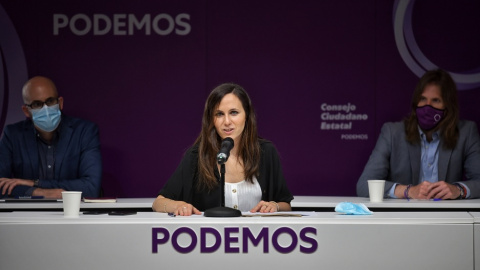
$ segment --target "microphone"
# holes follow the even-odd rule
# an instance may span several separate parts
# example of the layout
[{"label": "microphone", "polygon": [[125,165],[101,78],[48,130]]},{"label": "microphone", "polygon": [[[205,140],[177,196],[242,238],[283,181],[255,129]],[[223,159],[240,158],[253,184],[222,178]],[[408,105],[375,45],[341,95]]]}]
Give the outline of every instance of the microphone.
[{"label": "microphone", "polygon": [[223,139],[221,143],[220,151],[217,155],[217,161],[220,166],[220,179],[219,184],[220,206],[208,209],[204,213],[204,217],[240,217],[242,214],[240,210],[231,208],[229,207],[225,207],[225,164],[224,164],[227,160],[230,154],[231,149],[234,147],[234,142],[232,138],[228,137]]},{"label": "microphone", "polygon": [[224,139],[223,139],[219,153],[217,155],[217,163],[221,165],[222,164],[223,164],[227,161],[230,154],[231,149],[234,147],[234,142],[232,138],[228,137]]}]

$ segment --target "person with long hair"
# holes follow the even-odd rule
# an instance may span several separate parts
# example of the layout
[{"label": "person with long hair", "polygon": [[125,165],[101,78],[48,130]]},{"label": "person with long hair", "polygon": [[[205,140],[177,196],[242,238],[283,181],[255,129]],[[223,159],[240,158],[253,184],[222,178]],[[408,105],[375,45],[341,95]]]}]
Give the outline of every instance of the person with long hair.
[{"label": "person with long hair", "polygon": [[153,210],[159,212],[166,212],[184,216],[199,214],[208,209],[220,206],[220,168],[217,163],[216,156],[220,149],[222,140],[228,137],[234,140],[234,145],[225,164],[225,206],[243,211],[258,212],[264,212],[291,211],[290,203],[293,198],[286,184],[277,150],[272,143],[258,136],[255,112],[248,94],[241,86],[231,83],[226,83],[218,86],[211,92],[206,101],[202,121],[202,129],[194,144],[188,149],[176,170],[158,194],[152,206]]},{"label": "person with long hair", "polygon": [[404,121],[384,124],[375,147],[357,183],[357,196],[369,197],[367,179],[386,179],[384,197],[414,199],[455,199],[476,198],[480,197],[480,140],[477,126],[473,121],[459,120],[459,107],[457,97],[457,88],[451,76],[445,70],[437,69],[426,72],[418,82],[413,94],[410,113]]}]

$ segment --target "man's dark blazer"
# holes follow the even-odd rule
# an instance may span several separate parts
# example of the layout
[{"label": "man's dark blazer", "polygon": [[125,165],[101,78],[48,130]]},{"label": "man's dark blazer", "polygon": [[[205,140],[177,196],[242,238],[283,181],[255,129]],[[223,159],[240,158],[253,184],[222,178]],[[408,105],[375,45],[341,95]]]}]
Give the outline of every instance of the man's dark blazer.
[{"label": "man's dark blazer", "polygon": [[[395,183],[406,185],[410,184],[415,185],[419,184],[419,180],[421,167],[421,154],[420,143],[413,145],[406,141],[405,127],[403,122],[398,122],[394,123],[385,123],[383,126],[375,147],[357,183],[357,196],[369,197],[367,180],[372,179],[378,179],[387,180],[385,184],[385,197],[388,197],[388,192]],[[459,136],[457,144],[454,149],[446,149],[442,147],[442,139],[440,139],[438,165],[438,180],[443,180],[449,183],[460,182],[466,185],[470,190],[470,198],[476,198],[480,197],[480,139],[477,126],[474,122],[468,121],[460,121],[458,126],[459,132]]]},{"label": "man's dark blazer", "polygon": [[[63,115],[58,130],[59,139],[54,154],[54,179],[40,179],[39,188],[59,188],[70,191],[82,191],[82,197],[98,197],[100,192],[102,171],[102,165],[100,149],[99,132],[97,125],[91,122],[77,118],[73,118]],[[36,134],[33,123],[30,118],[5,127],[0,142],[0,177],[25,179],[34,180],[39,179],[39,157]],[[26,191],[32,187],[26,186],[18,186],[13,189],[12,196],[24,196]]]}]

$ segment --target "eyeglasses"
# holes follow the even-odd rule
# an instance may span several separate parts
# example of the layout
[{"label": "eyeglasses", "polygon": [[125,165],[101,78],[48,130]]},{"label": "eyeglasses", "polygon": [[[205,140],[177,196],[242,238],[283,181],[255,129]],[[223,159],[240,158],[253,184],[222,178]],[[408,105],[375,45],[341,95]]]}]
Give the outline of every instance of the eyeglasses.
[{"label": "eyeglasses", "polygon": [[41,101],[34,101],[30,104],[26,104],[24,105],[32,109],[39,109],[43,107],[45,103],[48,107],[58,104],[58,102],[59,98],[49,97],[51,98],[49,98],[43,102]]}]

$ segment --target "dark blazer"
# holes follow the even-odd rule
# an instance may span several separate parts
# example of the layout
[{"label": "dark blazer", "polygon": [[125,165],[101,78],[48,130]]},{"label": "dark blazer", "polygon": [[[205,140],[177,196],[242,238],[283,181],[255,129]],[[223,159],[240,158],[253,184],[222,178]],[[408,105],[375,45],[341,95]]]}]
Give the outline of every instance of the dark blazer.
[{"label": "dark blazer", "polygon": [[[62,115],[62,119],[58,129],[59,139],[55,152],[54,179],[39,180],[39,188],[60,188],[72,191],[82,191],[82,196],[89,197],[95,197],[99,196],[101,183],[102,165],[100,149],[99,132],[97,125],[91,122],[77,118],[73,118]],[[27,179],[34,180],[39,178],[39,155],[33,122],[29,119],[5,126],[0,142],[0,177]],[[18,186],[13,189],[12,196],[23,196],[30,187],[26,186]]]},{"label": "dark blazer", "polygon": [[[213,191],[202,190],[198,190],[197,186],[198,182],[198,145],[194,145],[187,150],[181,162],[173,174],[158,194],[174,200],[181,200],[191,204],[201,211],[215,207],[220,206],[220,188],[218,185]],[[260,142],[261,152],[258,181],[262,191],[262,200],[267,201],[285,202],[290,203],[293,198],[286,184],[277,150],[271,142],[262,139]],[[221,178],[218,170],[214,170],[218,182]]]},{"label": "dark blazer", "polygon": [[[375,147],[357,183],[357,196],[369,197],[367,179],[380,179],[387,180],[385,184],[385,197],[388,196],[388,192],[395,183],[406,185],[410,184],[415,185],[419,184],[419,180],[421,167],[421,153],[420,144],[412,145],[406,141],[406,136],[403,122],[397,122],[384,124]],[[442,146],[442,139],[440,139],[438,165],[438,180],[443,180],[449,183],[460,182],[466,185],[470,190],[470,198],[476,198],[480,197],[480,139],[477,126],[474,122],[468,121],[460,121],[458,126],[459,130],[459,136],[457,144],[454,149],[444,149]]]}]

